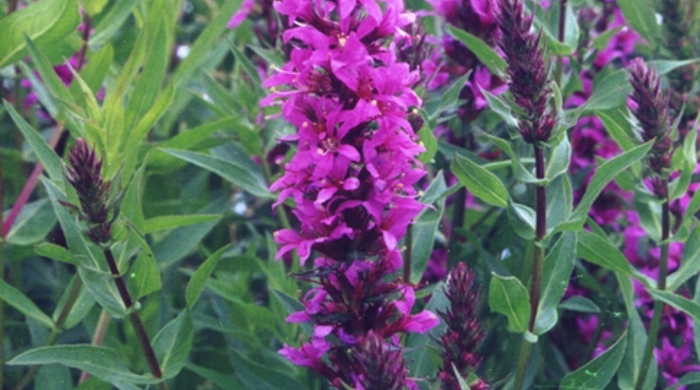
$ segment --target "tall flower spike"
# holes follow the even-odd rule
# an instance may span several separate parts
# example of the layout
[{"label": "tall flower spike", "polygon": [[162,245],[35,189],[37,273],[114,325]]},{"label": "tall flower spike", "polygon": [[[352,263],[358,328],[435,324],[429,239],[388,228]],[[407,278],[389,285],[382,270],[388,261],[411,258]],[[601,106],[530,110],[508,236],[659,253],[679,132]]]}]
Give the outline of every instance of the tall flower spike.
[{"label": "tall flower spike", "polygon": [[68,181],[76,190],[80,204],[80,218],[86,220],[89,229],[87,235],[90,240],[97,244],[105,243],[110,240],[111,232],[111,224],[108,220],[109,215],[108,200],[111,183],[104,181],[101,174],[102,160],[98,159],[94,150],[91,150],[86,141],[82,139],[78,139],[75,146],[71,150],[68,158],[70,166],[66,167]]},{"label": "tall flower spike", "polygon": [[497,23],[501,31],[499,46],[505,54],[509,79],[509,88],[516,104],[524,110],[525,114],[520,120],[520,132],[526,142],[531,143],[548,140],[556,121],[556,116],[547,108],[548,96],[551,92],[548,76],[549,72],[544,49],[541,43],[541,33],[535,35],[531,31],[533,17],[525,15],[522,0],[499,0],[496,16]]},{"label": "tall flower spike", "polygon": [[633,112],[639,123],[642,130],[641,136],[645,142],[655,139],[654,145],[649,156],[649,166],[656,174],[661,174],[663,169],[670,169],[673,150],[673,143],[669,136],[669,132],[668,96],[662,93],[658,74],[653,70],[647,68],[642,59],[636,58],[629,67],[630,75],[630,82],[633,88],[632,100],[636,103],[637,107]]},{"label": "tall flower spike", "polygon": [[[481,357],[476,352],[484,336],[476,312],[476,306],[480,295],[473,285],[474,274],[463,263],[459,263],[456,268],[452,270],[448,278],[448,283],[445,293],[450,303],[450,308],[445,312],[438,312],[445,322],[447,329],[440,339],[441,353],[443,365],[438,375],[443,385],[443,390],[460,390],[461,388],[455,374],[454,367],[464,379],[477,368],[481,361]],[[488,388],[487,384],[479,378],[476,382],[469,383],[470,388],[474,390],[484,390]]]},{"label": "tall flower spike", "polygon": [[357,386],[357,390],[402,390],[406,388],[407,384],[407,370],[405,366],[401,352],[401,348],[384,342],[380,336],[370,331],[363,341],[356,348],[357,353],[356,358],[360,369],[356,370],[359,374]]}]

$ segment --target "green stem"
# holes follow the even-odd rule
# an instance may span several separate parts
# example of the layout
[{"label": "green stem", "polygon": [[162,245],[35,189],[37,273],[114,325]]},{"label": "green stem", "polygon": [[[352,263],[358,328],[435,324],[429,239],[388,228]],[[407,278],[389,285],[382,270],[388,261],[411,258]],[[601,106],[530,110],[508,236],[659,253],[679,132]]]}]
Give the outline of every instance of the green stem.
[{"label": "green stem", "polygon": [[[567,0],[561,0],[560,3],[559,21],[558,32],[558,41],[563,42],[564,41],[566,21],[566,10]],[[555,82],[561,89],[561,82],[563,70],[563,56],[561,55],[557,57],[557,61],[555,70],[554,74]]]},{"label": "green stem", "polygon": [[[650,324],[648,336],[638,377],[635,386],[635,390],[642,390],[653,356],[653,352],[657,342],[664,305],[661,301],[655,300],[653,308],[653,316]],[[668,242],[670,226],[669,209],[669,201],[667,195],[662,206],[662,221],[661,251],[660,266],[658,284],[658,289],[662,291],[666,289],[666,280],[668,272],[668,268],[669,246]],[[664,177],[662,184],[662,192],[668,194],[668,179]]]},{"label": "green stem", "polygon": [[531,348],[532,344],[523,337],[520,350],[518,361],[517,369],[515,379],[515,389],[522,389],[524,384],[525,371],[530,353]]},{"label": "green stem", "polygon": [[[536,185],[536,222],[535,241],[533,251],[533,257],[530,290],[530,319],[528,329],[529,333],[534,333],[537,316],[541,290],[543,267],[545,252],[542,243],[546,235],[546,187],[542,185]],[[528,342],[524,339],[518,364],[515,390],[522,390],[522,377],[526,369],[529,351],[531,347]],[[537,143],[533,143],[533,147],[535,156],[535,163],[536,177],[539,179],[545,179],[545,165],[544,150],[539,147]]]}]

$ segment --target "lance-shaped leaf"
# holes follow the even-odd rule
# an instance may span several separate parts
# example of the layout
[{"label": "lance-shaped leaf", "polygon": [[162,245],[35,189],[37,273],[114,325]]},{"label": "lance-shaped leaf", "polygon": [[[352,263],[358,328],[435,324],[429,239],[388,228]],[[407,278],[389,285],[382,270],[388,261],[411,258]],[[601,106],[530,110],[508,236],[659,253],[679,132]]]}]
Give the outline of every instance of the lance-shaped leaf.
[{"label": "lance-shaped leaf", "polygon": [[[225,179],[256,196],[265,199],[271,199],[272,195],[269,191],[260,172],[253,172],[249,171],[247,162],[241,161],[229,161],[216,157],[200,153],[180,150],[168,149],[162,149],[164,152],[216,173]],[[247,156],[239,156],[239,159],[247,159]]]},{"label": "lance-shaped leaf", "polygon": [[429,206],[424,208],[410,227],[411,231],[411,269],[410,278],[413,283],[418,283],[426,269],[434,246],[435,235],[443,215],[445,200],[443,196],[447,189],[442,171],[440,171],[426,190],[421,201],[428,205],[435,203],[435,207]]},{"label": "lance-shaped leaf", "polygon": [[107,382],[125,382],[137,384],[153,384],[161,381],[150,374],[138,375],[130,371],[124,362],[117,354],[115,350],[109,348],[87,345],[62,345],[58,346],[42,347],[30,350],[17,356],[5,364],[12,365],[28,365],[59,364],[85,371]]},{"label": "lance-shaped leaf", "polygon": [[611,347],[602,354],[575,371],[566,375],[563,379],[560,385],[560,389],[604,389],[613,377],[619,367],[627,342],[627,333],[625,332],[620,337]]},{"label": "lance-shaped leaf", "polygon": [[615,177],[635,163],[644,158],[653,145],[651,141],[638,146],[609,160],[598,168],[588,186],[584,195],[575,210],[570,219],[566,224],[568,229],[577,230],[582,227],[593,203],[604,189]]},{"label": "lance-shaped leaf", "polygon": [[686,313],[692,317],[694,321],[700,321],[700,304],[681,296],[668,291],[664,291],[653,289],[649,289],[649,292],[654,299],[659,300],[670,305],[671,306]]},{"label": "lance-shaped leaf", "polygon": [[179,373],[186,363],[192,344],[194,328],[191,315],[189,309],[185,309],[174,319],[163,327],[153,340],[153,348],[156,354],[165,379],[173,378]]},{"label": "lance-shaped leaf", "polygon": [[576,232],[567,232],[561,235],[548,254],[545,259],[543,270],[541,295],[537,317],[535,325],[535,334],[540,335],[546,332],[556,324],[558,318],[557,307],[563,296],[570,279],[576,257]]},{"label": "lance-shaped leaf", "polygon": [[55,47],[57,43],[72,34],[80,22],[80,17],[77,0],[46,0],[31,3],[26,7],[18,10],[0,20],[0,31],[2,31],[2,39],[0,39],[0,69],[19,60],[26,55],[26,45],[24,34],[28,36],[44,49]]},{"label": "lance-shaped leaf", "polygon": [[647,286],[653,285],[653,282],[647,277],[631,266],[623,254],[607,239],[587,231],[579,231],[577,235],[577,256],[611,271],[615,272],[619,272],[627,276],[635,278]]},{"label": "lance-shaped leaf", "polygon": [[496,75],[505,74],[507,63],[500,55],[481,39],[465,31],[452,26],[448,26],[449,33],[455,38],[460,41],[488,68],[491,73]]},{"label": "lance-shaped leaf", "polygon": [[501,313],[507,316],[509,325],[512,330],[518,333],[526,332],[531,315],[529,299],[529,293],[523,284],[516,277],[504,277],[493,273],[489,288],[488,300],[492,311]]},{"label": "lance-shaped leaf", "polygon": [[459,155],[455,155],[451,168],[453,172],[461,182],[472,194],[485,202],[498,207],[506,207],[508,204],[508,193],[506,188],[499,178],[490,172],[468,159]]}]

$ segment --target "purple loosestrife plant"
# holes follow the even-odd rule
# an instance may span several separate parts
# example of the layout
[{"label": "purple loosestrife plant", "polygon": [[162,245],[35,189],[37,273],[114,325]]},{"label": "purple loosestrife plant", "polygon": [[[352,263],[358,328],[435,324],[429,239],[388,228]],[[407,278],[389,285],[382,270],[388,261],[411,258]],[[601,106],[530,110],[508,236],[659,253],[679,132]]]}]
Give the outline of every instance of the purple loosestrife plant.
[{"label": "purple loosestrife plant", "polygon": [[[648,69],[641,58],[634,59],[629,68],[630,75],[629,79],[633,89],[631,98],[636,107],[633,112],[641,128],[641,137],[645,142],[654,140],[654,144],[648,156],[648,165],[654,175],[651,180],[654,193],[662,201],[661,218],[661,249],[659,269],[657,284],[659,290],[665,290],[669,259],[669,245],[668,240],[670,235],[668,178],[673,152],[673,141],[669,138],[670,132],[668,106],[669,101],[668,96],[662,93],[660,80],[658,75],[655,71]],[[635,389],[639,390],[643,388],[649,366],[653,357],[653,352],[657,342],[664,304],[660,301],[654,301],[653,316]]]},{"label": "purple loosestrife plant", "polygon": [[[79,139],[71,150],[68,158],[70,166],[66,168],[68,181],[75,189],[79,199],[80,205],[63,204],[78,212],[79,218],[86,221],[88,229],[86,235],[93,243],[100,246],[125,308],[129,311],[129,317],[151,373],[156,378],[162,378],[163,374],[145,328],[137,311],[133,310],[134,302],[129,292],[125,281],[119,269],[110,245],[112,243],[110,215],[116,214],[112,203],[109,198],[111,183],[104,181],[101,171],[103,161],[97,158],[96,152],[90,148],[85,140]],[[158,384],[160,390],[167,390],[167,385],[164,381]]]},{"label": "purple loosestrife plant", "polygon": [[[461,388],[458,380],[455,376],[455,368],[465,380],[479,365],[482,359],[476,352],[484,336],[476,311],[476,307],[479,300],[479,294],[473,284],[474,280],[474,275],[467,267],[465,263],[459,263],[449,274],[445,295],[451,304],[447,312],[437,312],[445,323],[447,328],[439,340],[441,351],[441,356],[443,364],[438,375],[443,385],[443,390],[460,390]],[[469,383],[470,389],[477,390],[485,390],[489,386],[482,380],[478,378],[475,382]]]},{"label": "purple loosestrife plant", "polygon": [[539,142],[547,142],[556,123],[556,114],[548,109],[549,95],[551,91],[549,76],[549,66],[545,54],[545,50],[541,42],[541,33],[535,34],[531,32],[533,21],[533,15],[527,16],[524,11],[522,0],[500,0],[496,17],[501,34],[498,44],[505,55],[507,63],[508,86],[515,103],[524,110],[524,114],[520,119],[520,126],[519,131],[525,141],[532,144]]},{"label": "purple loosestrife plant", "polygon": [[[281,246],[277,258],[296,248],[303,265],[315,250],[319,255],[314,261],[314,269],[295,276],[316,284],[302,299],[306,310],[290,315],[288,322],[314,322],[313,338],[298,348],[285,345],[280,352],[296,364],[310,367],[326,377],[333,387],[361,386],[367,356],[353,353],[353,349],[364,342],[375,345],[368,337],[384,340],[403,332],[425,332],[437,324],[439,319],[429,311],[411,315],[415,300],[413,287],[390,278],[402,265],[400,242],[413,218],[423,209],[414,186],[426,173],[416,156],[424,150],[407,118],[410,108],[420,106],[421,101],[411,88],[418,80],[418,73],[396,58],[395,45],[388,44],[394,37],[406,33],[401,29],[414,21],[414,16],[404,11],[402,1],[386,1],[383,7],[371,0],[319,3],[308,0],[284,0],[274,4],[277,12],[289,19],[290,24],[282,39],[293,47],[290,62],[264,82],[264,86],[273,88],[273,93],[261,102],[264,106],[282,102],[281,115],[297,128],[297,133],[281,140],[297,143],[297,152],[285,166],[284,174],[272,185],[271,190],[280,190],[278,205],[291,197],[295,204],[293,212],[299,224],[299,230],[284,229],[275,233],[275,239]],[[391,371],[399,367],[392,357],[385,367]]]},{"label": "purple loosestrife plant", "polygon": [[[498,43],[506,58],[509,89],[515,102],[523,112],[518,118],[520,134],[525,141],[533,146],[536,178],[540,180],[545,179],[545,161],[543,143],[548,141],[557,122],[557,113],[549,108],[549,99],[551,91],[548,61],[541,40],[541,33],[535,34],[531,32],[534,17],[525,15],[523,3],[519,0],[499,0],[496,18],[501,35]],[[545,253],[543,244],[546,234],[546,184],[536,184],[536,199],[535,244],[533,248],[533,256],[530,289],[530,319],[527,331],[534,333],[538,311]],[[527,340],[523,339],[515,380],[515,389],[522,389],[525,370],[531,345]]]}]

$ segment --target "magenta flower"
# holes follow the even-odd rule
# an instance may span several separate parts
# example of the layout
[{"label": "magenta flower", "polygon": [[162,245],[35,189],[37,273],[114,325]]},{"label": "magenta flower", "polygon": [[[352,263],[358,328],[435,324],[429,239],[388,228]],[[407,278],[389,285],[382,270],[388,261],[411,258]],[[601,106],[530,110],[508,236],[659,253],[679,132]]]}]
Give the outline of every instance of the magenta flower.
[{"label": "magenta flower", "polygon": [[[415,300],[413,288],[392,280],[391,275],[402,266],[400,242],[412,221],[424,207],[417,199],[416,184],[426,173],[416,157],[424,150],[407,115],[422,102],[411,88],[419,81],[418,71],[411,71],[409,64],[397,61],[398,46],[389,42],[395,37],[406,33],[401,29],[415,21],[414,15],[404,12],[401,1],[385,1],[384,10],[373,0],[346,1],[337,3],[321,3],[309,0],[283,0],[274,3],[275,9],[290,22],[283,36],[284,42],[292,46],[289,62],[263,83],[273,92],[260,103],[264,106],[281,105],[281,115],[297,128],[297,133],[279,141],[297,145],[297,152],[284,167],[284,172],[271,186],[272,191],[280,191],[277,205],[291,197],[298,228],[275,232],[275,241],[281,245],[277,255],[278,259],[296,248],[302,264],[316,253],[314,269],[295,276],[316,285],[303,296],[304,310],[290,315],[288,322],[313,322],[315,331],[312,340],[298,348],[286,346],[279,352],[294,363],[312,368],[337,387],[343,383],[360,388],[376,381],[376,372],[369,379],[364,361],[381,358],[384,340],[403,332],[425,332],[439,323],[437,317],[430,312],[412,313]],[[381,367],[396,374],[404,361],[399,353],[386,358],[393,363]],[[362,355],[362,348],[373,350],[370,357]],[[409,385],[409,380],[396,382]],[[392,296],[402,297],[393,302]]]}]

